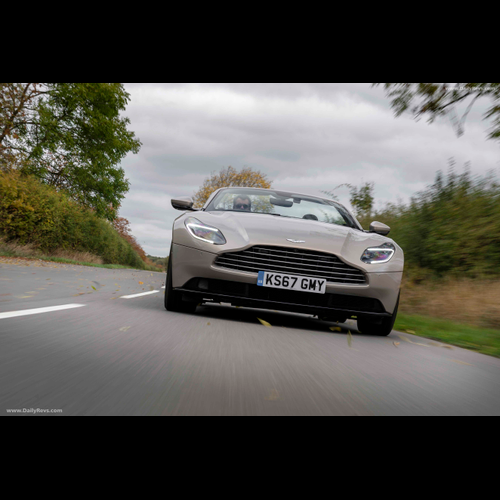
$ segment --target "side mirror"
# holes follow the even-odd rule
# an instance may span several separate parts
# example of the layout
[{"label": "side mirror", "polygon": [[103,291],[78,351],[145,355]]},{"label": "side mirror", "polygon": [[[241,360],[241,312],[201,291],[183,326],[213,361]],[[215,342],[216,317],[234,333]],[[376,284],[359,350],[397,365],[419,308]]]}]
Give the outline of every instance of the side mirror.
[{"label": "side mirror", "polygon": [[375,221],[370,224],[370,227],[369,232],[371,232],[385,236],[390,233],[390,227],[380,222]]},{"label": "side mirror", "polygon": [[199,210],[194,208],[193,207],[193,200],[188,197],[184,197],[186,198],[172,199],[171,202],[172,206],[177,210],[185,210],[194,211]]}]

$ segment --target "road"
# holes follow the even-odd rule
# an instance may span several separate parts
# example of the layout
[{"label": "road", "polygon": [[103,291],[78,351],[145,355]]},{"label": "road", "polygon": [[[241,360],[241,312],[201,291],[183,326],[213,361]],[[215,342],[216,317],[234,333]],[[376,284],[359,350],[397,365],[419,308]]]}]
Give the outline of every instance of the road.
[{"label": "road", "polygon": [[500,415],[500,359],[494,358],[403,333],[393,332],[385,339],[358,334],[353,321],[342,325],[341,331],[331,331],[337,326],[305,315],[211,305],[199,307],[194,315],[166,312],[163,304],[165,274],[127,270],[115,270],[0,258],[0,415],[46,415],[80,416],[87,415],[317,415]]}]

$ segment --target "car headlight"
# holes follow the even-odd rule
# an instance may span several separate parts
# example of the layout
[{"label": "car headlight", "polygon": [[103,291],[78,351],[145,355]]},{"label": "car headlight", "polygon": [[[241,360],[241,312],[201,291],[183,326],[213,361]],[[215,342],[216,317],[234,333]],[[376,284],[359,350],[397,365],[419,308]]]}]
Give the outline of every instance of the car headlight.
[{"label": "car headlight", "polygon": [[368,264],[372,264],[385,263],[389,261],[393,256],[395,252],[395,246],[389,243],[384,244],[379,246],[366,249],[361,258],[361,261]]},{"label": "car headlight", "polygon": [[185,225],[188,230],[193,237],[201,240],[211,244],[222,245],[226,243],[226,240],[222,233],[218,229],[205,224],[197,219],[193,217],[188,217],[185,221]]}]

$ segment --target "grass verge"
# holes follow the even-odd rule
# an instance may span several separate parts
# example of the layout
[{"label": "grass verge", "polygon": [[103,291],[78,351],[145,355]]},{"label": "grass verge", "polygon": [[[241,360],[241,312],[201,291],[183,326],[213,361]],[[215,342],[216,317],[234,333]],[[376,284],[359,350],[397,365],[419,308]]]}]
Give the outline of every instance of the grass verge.
[{"label": "grass verge", "polygon": [[[4,250],[0,249],[0,256],[7,257],[30,260],[39,260],[53,262],[76,265],[81,265],[90,267],[94,267],[110,269],[130,269],[139,270],[133,267],[114,264],[101,264],[82,261],[57,257],[38,255],[34,256],[18,255],[14,252],[8,250]],[[155,268],[145,269],[147,271],[160,272]],[[139,269],[143,271],[144,269]]]},{"label": "grass verge", "polygon": [[500,358],[500,331],[496,329],[483,328],[442,319],[416,315],[409,315],[399,312],[394,328],[396,330],[435,340]]}]

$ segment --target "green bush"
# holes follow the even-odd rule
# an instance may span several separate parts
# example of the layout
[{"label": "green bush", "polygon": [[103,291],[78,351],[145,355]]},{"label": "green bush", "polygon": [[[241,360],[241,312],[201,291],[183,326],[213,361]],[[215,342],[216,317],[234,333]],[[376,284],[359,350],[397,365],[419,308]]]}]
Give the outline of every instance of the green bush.
[{"label": "green bush", "polygon": [[90,252],[103,258],[105,264],[118,264],[141,269],[147,268],[144,263],[128,242],[121,238],[109,222],[96,216],[91,210],[82,207],[68,197],[65,193],[57,191],[52,187],[43,184],[32,176],[25,176],[16,171],[7,173],[0,173],[0,233],[7,241],[15,240],[24,245],[30,245],[47,254],[59,249]]},{"label": "green bush", "polygon": [[[372,220],[378,220],[391,226],[390,236],[404,249],[407,268],[427,270],[440,277],[445,276],[483,278],[500,275],[500,186],[493,176],[471,178],[467,170],[460,176],[451,171],[446,180],[439,171],[434,184],[424,191],[416,194],[408,205],[389,205],[372,216]],[[362,221],[366,229],[370,221]]]}]

